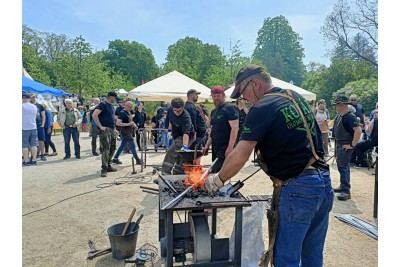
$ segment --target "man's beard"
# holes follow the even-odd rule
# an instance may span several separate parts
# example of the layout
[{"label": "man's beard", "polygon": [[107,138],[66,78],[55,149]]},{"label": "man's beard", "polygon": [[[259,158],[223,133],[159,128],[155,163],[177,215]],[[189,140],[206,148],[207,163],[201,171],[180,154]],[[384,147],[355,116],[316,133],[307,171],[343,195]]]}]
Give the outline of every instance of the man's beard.
[{"label": "man's beard", "polygon": [[197,96],[193,98],[193,102],[196,103],[197,103],[198,99],[198,97]]}]

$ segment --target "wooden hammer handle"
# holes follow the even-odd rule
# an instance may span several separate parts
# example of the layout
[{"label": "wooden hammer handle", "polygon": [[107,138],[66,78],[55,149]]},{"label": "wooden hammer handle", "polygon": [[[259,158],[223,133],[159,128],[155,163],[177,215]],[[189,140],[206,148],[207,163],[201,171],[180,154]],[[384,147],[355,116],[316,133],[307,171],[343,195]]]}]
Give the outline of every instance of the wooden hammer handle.
[{"label": "wooden hammer handle", "polygon": [[127,231],[133,217],[136,211],[136,208],[133,208],[133,209],[125,226],[121,234],[121,236],[124,236],[126,232]]}]

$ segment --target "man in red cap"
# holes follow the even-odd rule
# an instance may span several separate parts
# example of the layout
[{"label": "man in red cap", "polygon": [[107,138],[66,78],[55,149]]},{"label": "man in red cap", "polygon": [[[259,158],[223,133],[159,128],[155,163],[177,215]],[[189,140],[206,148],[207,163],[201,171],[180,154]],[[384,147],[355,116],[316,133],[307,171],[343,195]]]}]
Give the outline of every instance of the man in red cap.
[{"label": "man in red cap", "polygon": [[210,135],[204,148],[203,149],[203,154],[207,153],[211,144],[212,144],[212,158],[213,162],[217,158],[219,159],[214,165],[211,171],[213,173],[219,172],[223,164],[225,159],[233,150],[237,137],[239,126],[239,115],[234,105],[231,103],[226,102],[225,97],[224,88],[219,85],[212,87],[211,92],[213,101],[216,108],[211,113],[211,120],[210,118],[211,130]]}]

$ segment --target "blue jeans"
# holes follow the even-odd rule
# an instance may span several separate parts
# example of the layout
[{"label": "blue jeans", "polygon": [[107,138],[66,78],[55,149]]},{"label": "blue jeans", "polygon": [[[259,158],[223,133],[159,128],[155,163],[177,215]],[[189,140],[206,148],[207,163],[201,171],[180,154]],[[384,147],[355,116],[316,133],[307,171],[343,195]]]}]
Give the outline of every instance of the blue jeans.
[{"label": "blue jeans", "polygon": [[337,167],[340,174],[340,186],[341,192],[348,193],[350,193],[350,161],[352,156],[353,150],[354,149],[347,150],[343,150],[342,148],[343,144],[336,144],[336,151]]},{"label": "blue jeans", "polygon": [[323,266],[323,251],[329,220],[329,213],[332,208],[334,196],[331,184],[329,173],[321,171],[320,175],[315,175],[301,176],[282,187],[281,195],[279,201],[279,216],[277,233],[274,250],[274,267],[289,266],[293,266],[316,267]]},{"label": "blue jeans", "polygon": [[118,159],[118,158],[126,146],[129,145],[133,156],[138,162],[140,159],[137,154],[135,146],[133,139],[129,141],[126,141],[123,137],[120,146],[117,151],[115,155],[114,154],[114,159]]},{"label": "blue jeans", "polygon": [[70,145],[71,135],[74,143],[74,146],[75,156],[80,156],[80,151],[79,136],[79,132],[77,128],[69,127],[63,129],[63,134],[65,146],[65,153],[67,157],[70,157],[71,155]]},{"label": "blue jeans", "polygon": [[158,147],[162,145],[163,144],[165,144],[167,151],[169,148],[169,142],[167,138],[167,132],[163,131],[161,131],[161,135],[162,135],[160,140],[156,145],[156,147]]}]

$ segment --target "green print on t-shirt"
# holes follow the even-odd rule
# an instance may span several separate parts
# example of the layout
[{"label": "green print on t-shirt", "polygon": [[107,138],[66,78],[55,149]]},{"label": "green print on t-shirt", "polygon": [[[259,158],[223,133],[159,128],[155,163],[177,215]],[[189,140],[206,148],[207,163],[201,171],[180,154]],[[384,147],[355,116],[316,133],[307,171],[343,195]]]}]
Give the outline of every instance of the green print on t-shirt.
[{"label": "green print on t-shirt", "polygon": [[[304,127],[303,120],[298,110],[294,104],[290,104],[289,106],[285,107],[284,107],[279,110],[284,117],[288,129],[290,129],[294,128],[299,131],[306,131],[306,128]],[[305,117],[309,124],[310,130],[313,136],[314,134],[315,136],[315,124],[313,118],[313,114],[311,109],[309,105],[305,99],[301,98],[298,99],[299,106],[301,106]]]}]

